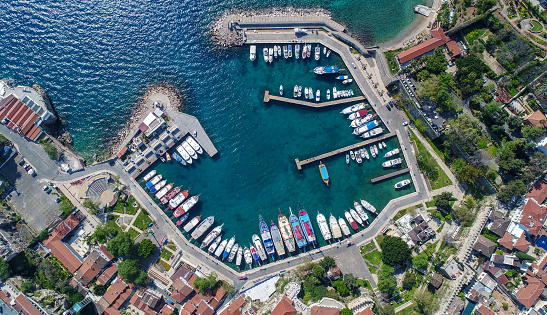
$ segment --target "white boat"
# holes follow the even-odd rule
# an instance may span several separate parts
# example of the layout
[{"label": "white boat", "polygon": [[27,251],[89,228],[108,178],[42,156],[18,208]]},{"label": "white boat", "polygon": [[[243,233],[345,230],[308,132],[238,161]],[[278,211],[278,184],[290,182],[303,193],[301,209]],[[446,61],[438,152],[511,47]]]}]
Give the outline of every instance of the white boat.
[{"label": "white boat", "polygon": [[241,247],[239,247],[237,253],[236,261],[236,265],[239,266],[241,265],[243,253],[243,248]]},{"label": "white boat", "polygon": [[401,158],[396,158],[398,159],[394,159],[383,162],[382,165],[384,168],[395,167],[403,162]]},{"label": "white boat", "polygon": [[184,213],[186,213],[198,202],[200,194],[196,196],[193,196],[189,198],[184,202],[183,202],[181,206],[184,211]]},{"label": "white boat", "polygon": [[341,80],[345,80],[349,79],[349,76],[347,75],[340,75],[338,76],[334,79]]},{"label": "white boat", "polygon": [[295,99],[298,95],[298,87],[296,84],[293,89],[293,96]]},{"label": "white boat", "polygon": [[189,164],[192,164],[192,159],[188,153],[182,146],[178,146],[176,150],[181,156],[184,161]]},{"label": "white boat", "polygon": [[288,57],[288,52],[287,47],[285,44],[283,47],[283,54],[285,59],[289,58]]},{"label": "white boat", "polygon": [[319,226],[321,232],[325,241],[330,241],[332,238],[332,236],[327,223],[326,219],[323,214],[319,213],[318,212],[317,218],[317,222]]},{"label": "white boat", "polygon": [[278,56],[277,51],[277,45],[274,45],[273,51],[274,57],[275,58],[279,57]]},{"label": "white boat", "polygon": [[295,58],[298,59],[299,59],[300,55],[300,46],[298,43],[295,47]]},{"label": "white boat", "polygon": [[171,209],[175,209],[187,198],[188,194],[188,190],[187,190],[179,192],[179,193],[174,197],[170,200],[169,201],[169,208]]},{"label": "white boat", "polygon": [[292,45],[288,45],[288,57],[291,58],[292,58],[292,52],[293,54]]},{"label": "white boat", "polygon": [[307,58],[310,58],[311,56],[311,52],[312,48],[311,44],[307,44],[307,55],[306,53]]},{"label": "white boat", "polygon": [[263,51],[264,61],[267,62],[269,61],[268,52],[268,48],[266,47],[262,49],[264,50]]},{"label": "white boat", "polygon": [[228,240],[224,239],[217,248],[214,254],[217,258],[222,254],[228,242]]},{"label": "white boat", "polygon": [[331,52],[330,48],[327,52],[326,57],[328,58],[330,56]]},{"label": "white boat", "polygon": [[309,94],[309,99],[313,100],[314,96],[313,90],[310,86],[309,88],[309,92],[308,90]]},{"label": "white boat", "polygon": [[169,185],[164,186],[161,190],[156,193],[155,196],[157,199],[161,199],[164,196],[171,190],[173,186],[172,184],[167,184]]},{"label": "white boat", "polygon": [[298,89],[298,97],[300,98],[302,95],[302,86],[299,86]]},{"label": "white boat", "polygon": [[350,155],[352,160],[355,160],[355,155],[353,151],[351,149],[350,151]]},{"label": "white boat", "polygon": [[308,87],[305,87],[304,92],[305,99],[308,99],[309,97],[309,92]]},{"label": "white boat", "polygon": [[382,141],[381,143],[384,149],[385,147],[386,149],[386,145],[385,142]]},{"label": "white boat", "polygon": [[228,262],[232,262],[237,253],[239,249],[239,245],[237,243],[235,244],[234,244],[231,250],[228,258]]},{"label": "white boat", "polygon": [[382,149],[382,143],[381,142],[379,143],[378,144],[379,149]]},{"label": "white boat", "polygon": [[333,87],[332,92],[333,90],[333,99],[337,99],[338,97],[338,93],[336,87]]},{"label": "white boat", "polygon": [[368,217],[366,215],[363,209],[363,208],[358,202],[354,201],[354,207],[356,212],[358,213],[364,223],[366,221]]},{"label": "white boat", "polygon": [[350,232],[349,228],[343,218],[339,217],[338,221],[340,228],[341,229],[343,234],[347,237],[350,236],[351,232]]},{"label": "white boat", "polygon": [[215,240],[216,237],[219,236],[222,230],[222,227],[223,225],[215,227],[207,236],[206,236],[202,242],[202,245],[199,247],[202,248],[210,245],[213,240]]},{"label": "white boat", "polygon": [[252,240],[255,247],[259,256],[262,261],[266,261],[267,260],[267,256],[263,246],[261,240],[258,235],[254,234],[252,237]]},{"label": "white boat", "polygon": [[187,141],[183,141],[181,144],[184,149],[192,158],[193,159],[198,159],[198,156],[194,149],[193,149]]},{"label": "white boat", "polygon": [[323,53],[325,56],[327,52],[327,48],[325,47],[323,47]]},{"label": "white boat", "polygon": [[250,60],[253,61],[256,59],[256,45],[251,45],[250,48]]},{"label": "white boat", "polygon": [[359,215],[354,209],[350,209],[350,213],[353,218],[358,224],[363,225],[363,221],[361,217]]},{"label": "white boat", "polygon": [[377,212],[376,213],[376,208],[373,206],[368,202],[364,200],[360,200],[361,205],[367,210],[371,212],[376,214]]},{"label": "white boat", "polygon": [[353,134],[356,135],[360,135],[378,126],[378,124],[379,124],[377,120],[373,120],[361,126],[354,129]]},{"label": "white boat", "polygon": [[358,154],[356,154],[356,160],[358,164],[361,164],[362,163],[362,159],[360,155]]},{"label": "white boat", "polygon": [[316,102],[318,102],[320,101],[320,91],[319,88],[316,92],[316,100],[315,98]]},{"label": "white boat", "polygon": [[411,182],[411,180],[410,179],[406,179],[404,180],[399,182],[394,185],[395,189],[399,189],[404,187],[410,184]]},{"label": "white boat", "polygon": [[371,138],[379,135],[383,132],[383,128],[381,127],[377,127],[379,128],[375,128],[369,132],[367,132],[361,135],[361,137],[366,139],[367,138]]},{"label": "white boat", "polygon": [[184,226],[183,229],[188,233],[200,222],[201,218],[201,216],[196,216],[198,217],[195,217]]},{"label": "white boat", "polygon": [[150,189],[155,186],[158,182],[160,182],[162,178],[162,175],[160,174],[158,174],[149,181],[146,185],[148,189]]},{"label": "white boat", "polygon": [[373,146],[370,146],[370,151],[373,158],[376,158],[376,154]]},{"label": "white boat", "polygon": [[384,154],[384,156],[385,158],[390,157],[394,155],[400,154],[398,153],[400,152],[399,148],[398,148],[391,150]]},{"label": "white boat", "polygon": [[282,97],[283,94],[283,85],[280,85],[279,92]]},{"label": "white boat", "polygon": [[249,249],[250,248],[245,247],[243,251],[244,258],[245,262],[249,265],[250,269],[252,265],[252,258],[251,253]]},{"label": "white boat", "polygon": [[360,117],[352,121],[350,124],[351,127],[356,128],[360,127],[364,125],[374,118],[374,115],[372,114],[367,114],[366,116]]},{"label": "white boat", "polygon": [[347,80],[343,80],[342,83],[343,84],[349,84],[353,82],[353,79],[345,79]]},{"label": "white boat", "polygon": [[[306,30],[305,29],[295,28],[294,29],[295,36],[296,35],[306,34]],[[304,46],[305,48],[305,45]]]},{"label": "white boat", "polygon": [[307,55],[307,45],[303,45],[302,55],[302,59],[305,59]]},{"label": "white boat", "polygon": [[148,182],[152,177],[156,175],[156,170],[152,170],[152,171],[148,173],[148,174],[144,176],[143,180],[144,182]]},{"label": "white boat", "polygon": [[330,88],[329,90],[328,88],[326,94],[327,100],[330,100],[331,96]]},{"label": "white boat", "polygon": [[375,154],[378,155],[378,151],[379,152],[377,147],[376,144],[374,146]]},{"label": "white boat", "polygon": [[198,143],[192,136],[188,136],[186,139],[186,142],[199,154],[203,154],[203,151],[201,147]]},{"label": "white boat", "polygon": [[233,236],[228,242],[228,244],[226,246],[222,255],[222,259],[226,259],[230,254],[233,247],[235,243],[235,236]]},{"label": "white boat", "polygon": [[349,166],[350,161],[350,157],[349,154],[346,154],[346,162]]},{"label": "white boat", "polygon": [[208,252],[209,254],[213,254],[218,246],[222,240],[222,236],[220,234],[211,244],[208,248]]},{"label": "white boat", "polygon": [[214,222],[214,216],[210,216],[202,221],[197,227],[191,234],[191,239],[198,239],[211,227]]},{"label": "white boat", "polygon": [[363,117],[367,115],[369,111],[365,109],[351,113],[348,117],[348,119],[353,120],[357,119],[358,118]]},{"label": "white boat", "polygon": [[357,231],[358,230],[358,226],[356,222],[352,216],[351,215],[349,211],[345,211],[344,213],[345,217],[349,224],[353,229]]},{"label": "white boat", "polygon": [[370,158],[368,152],[366,148],[363,148],[365,156],[365,157],[368,161]]},{"label": "white boat", "polygon": [[167,181],[165,178],[164,180],[163,180],[159,182],[155,185],[149,190],[153,193],[158,192],[160,190],[166,185]]},{"label": "white boat", "polygon": [[342,238],[342,233],[339,225],[338,222],[335,217],[331,214],[329,219],[329,223],[332,233],[333,238],[336,239]]},{"label": "white boat", "polygon": [[362,147],[359,151],[359,153],[362,159],[365,159],[365,151]]},{"label": "white boat", "polygon": [[272,63],[273,59],[273,48],[269,48],[269,57],[268,62],[271,63]]},{"label": "white boat", "polygon": [[277,48],[278,52],[278,56],[281,57],[282,53],[282,49],[281,45],[278,45]]},{"label": "white boat", "polygon": [[318,45],[315,49],[315,59],[317,62],[320,58],[320,49]]}]

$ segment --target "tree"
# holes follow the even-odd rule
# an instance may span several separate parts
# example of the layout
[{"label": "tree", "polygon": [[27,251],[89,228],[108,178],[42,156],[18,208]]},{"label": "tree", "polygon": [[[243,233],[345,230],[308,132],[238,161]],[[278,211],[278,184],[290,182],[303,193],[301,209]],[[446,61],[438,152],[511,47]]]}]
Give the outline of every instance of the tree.
[{"label": "tree", "polygon": [[434,297],[429,291],[425,290],[416,290],[413,296],[413,300],[416,310],[421,314],[425,314],[425,315],[434,313],[439,308],[439,304]]},{"label": "tree", "polygon": [[99,284],[96,284],[93,289],[93,293],[97,296],[103,296],[106,291],[107,287],[103,285]]},{"label": "tree", "polygon": [[0,257],[0,281],[4,281],[10,277],[10,270],[9,265],[4,258]]},{"label": "tree", "polygon": [[526,260],[533,261],[536,259],[534,257],[523,252],[518,252],[514,255],[517,257],[522,260]]},{"label": "tree", "polygon": [[97,214],[99,209],[98,209],[100,205],[98,202],[93,202],[92,200],[88,199],[87,199],[82,203],[83,207],[87,209],[89,213],[93,215]]},{"label": "tree", "polygon": [[68,215],[74,208],[75,207],[66,196],[61,196],[60,198],[59,209],[63,214],[64,217],[68,216]]},{"label": "tree", "polygon": [[325,271],[322,267],[318,265],[314,265],[312,270],[312,276],[316,277],[317,278],[324,277],[325,275]]},{"label": "tree", "polygon": [[357,278],[354,277],[353,274],[349,273],[344,275],[343,280],[349,290],[353,292],[353,291],[357,290],[359,286],[357,282]]},{"label": "tree", "polygon": [[390,266],[386,264],[383,264],[380,270],[378,280],[378,290],[381,292],[389,294],[395,293],[394,292],[397,286],[397,282],[394,276],[393,275],[394,271],[393,267]]},{"label": "tree", "polygon": [[459,206],[453,209],[453,213],[461,224],[465,225],[469,225],[474,219],[474,213],[473,208],[470,207],[464,204],[460,204]]},{"label": "tree", "polygon": [[42,230],[36,238],[36,241],[41,242],[45,240],[49,235],[49,233],[47,229],[43,229],[45,230]]},{"label": "tree", "polygon": [[115,236],[118,232],[119,229],[115,223],[109,223],[106,223],[98,225],[91,237],[93,239],[98,243],[101,244],[106,242],[110,236]]},{"label": "tree", "polygon": [[452,169],[458,174],[460,174],[463,170],[463,169],[467,164],[467,163],[464,159],[458,158],[454,160],[454,161],[451,165]]},{"label": "tree", "polygon": [[529,140],[533,141],[534,140],[545,133],[545,129],[542,128],[537,126],[531,126],[527,125],[527,126],[522,127],[521,131],[524,137]]},{"label": "tree", "polygon": [[500,102],[492,101],[486,105],[484,109],[484,113],[486,117],[489,121],[492,126],[492,124],[499,125],[503,125],[506,119],[509,115],[506,110],[503,109],[503,104]]},{"label": "tree", "polygon": [[150,256],[156,249],[156,247],[150,239],[143,239],[138,245],[138,255],[141,257],[146,258]]},{"label": "tree", "polygon": [[427,256],[423,254],[420,254],[412,258],[412,264],[417,268],[425,270],[429,264],[429,262]]},{"label": "tree", "polygon": [[452,200],[453,196],[451,192],[444,192],[434,198],[435,206],[446,211],[451,211],[452,209],[450,203]]},{"label": "tree", "polygon": [[506,203],[506,204],[510,203],[512,198],[524,195],[525,192],[526,194],[527,189],[523,182],[520,180],[515,180],[510,182],[506,185],[500,188],[500,189],[497,196],[500,201]]},{"label": "tree", "polygon": [[430,76],[430,75],[429,71],[425,70],[421,70],[417,75],[417,80],[421,82],[429,78]]},{"label": "tree", "polygon": [[46,152],[48,156],[51,160],[56,161],[58,158],[58,151],[56,147],[50,142],[46,143],[44,143],[43,146],[44,151]]},{"label": "tree", "polygon": [[411,290],[414,286],[417,278],[415,273],[411,272],[406,272],[404,276],[402,285],[403,289],[407,290],[407,291]]},{"label": "tree", "polygon": [[34,289],[34,285],[31,281],[27,280],[21,284],[21,289],[24,293],[28,293],[36,291]]},{"label": "tree", "polygon": [[440,109],[443,111],[449,111],[455,109],[455,105],[452,94],[451,94],[447,88],[441,87],[443,88],[438,89],[436,93],[432,99],[434,101],[438,104]]},{"label": "tree", "polygon": [[134,248],[134,244],[132,238],[128,232],[123,232],[118,234],[107,243],[107,249],[114,257],[118,257],[127,256],[131,254]]},{"label": "tree", "polygon": [[326,256],[319,263],[320,266],[326,270],[330,269],[330,268],[335,266],[336,265],[335,261],[332,257]]},{"label": "tree", "polygon": [[424,58],[426,59],[426,63],[424,68],[431,73],[433,73],[438,74],[446,71],[447,69],[447,61],[443,53],[442,54],[442,49],[437,49],[433,55],[427,56]]},{"label": "tree", "polygon": [[471,165],[466,165],[462,170],[462,171],[459,175],[459,179],[464,182],[470,183],[474,183],[483,173],[481,169],[478,168]]},{"label": "tree", "polygon": [[219,286],[219,282],[215,273],[212,273],[207,276],[203,278],[201,277],[197,277],[194,282],[194,286],[197,288],[200,293],[204,293],[210,290],[212,291]]},{"label": "tree", "polygon": [[347,296],[349,293],[350,292],[345,283],[341,280],[336,280],[333,285],[337,292],[342,296]]},{"label": "tree", "polygon": [[471,54],[470,56],[456,60],[456,66],[458,70],[455,76],[455,82],[457,86],[462,93],[464,97],[468,97],[481,89],[483,84],[482,80],[483,74],[489,77],[493,77],[493,72],[481,59]]},{"label": "tree", "polygon": [[342,309],[341,309],[339,314],[342,315],[353,315],[353,311],[346,307]]},{"label": "tree", "polygon": [[513,115],[508,118],[507,123],[511,130],[518,131],[520,131],[523,125],[522,118]]},{"label": "tree", "polygon": [[131,283],[139,284],[142,283],[146,283],[150,281],[146,273],[139,268],[141,268],[140,264],[138,260],[128,259],[123,261],[118,264],[118,273],[122,278]]},{"label": "tree", "polygon": [[411,258],[411,251],[406,242],[404,242],[401,238],[389,236],[386,236],[381,243],[380,246],[382,250],[382,261],[386,264],[393,266],[404,263]]}]

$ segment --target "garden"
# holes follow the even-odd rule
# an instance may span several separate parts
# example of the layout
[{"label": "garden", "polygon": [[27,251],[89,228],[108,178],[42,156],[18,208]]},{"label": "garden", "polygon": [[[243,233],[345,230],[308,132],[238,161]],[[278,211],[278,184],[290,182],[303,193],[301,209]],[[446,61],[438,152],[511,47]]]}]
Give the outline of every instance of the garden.
[{"label": "garden", "polygon": [[411,132],[411,136],[410,140],[415,142],[418,151],[416,157],[418,161],[418,165],[421,171],[425,173],[431,186],[432,190],[434,190],[451,185],[453,183],[450,179],[438,164],[429,151],[425,147],[417,137],[412,130]]},{"label": "garden", "polygon": [[535,33],[539,33],[543,31],[543,27],[541,23],[535,20],[530,20],[531,28],[530,27],[530,32]]}]

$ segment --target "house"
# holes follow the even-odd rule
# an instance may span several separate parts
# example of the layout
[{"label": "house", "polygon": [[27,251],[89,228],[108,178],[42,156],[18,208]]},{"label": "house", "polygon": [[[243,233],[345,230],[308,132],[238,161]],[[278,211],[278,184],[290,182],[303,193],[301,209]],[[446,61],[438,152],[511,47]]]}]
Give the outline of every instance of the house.
[{"label": "house", "polygon": [[510,233],[506,232],[502,238],[498,239],[498,244],[499,244],[510,251],[513,250],[514,245],[513,242],[513,237]]},{"label": "house", "polygon": [[507,104],[511,98],[511,96],[509,92],[504,88],[498,88],[496,91],[497,96],[496,96],[495,100],[502,103]]},{"label": "house", "polygon": [[438,289],[442,286],[443,282],[443,277],[440,273],[434,272],[431,279],[429,282],[429,283],[433,288]]},{"label": "house", "polygon": [[293,307],[294,303],[292,300],[290,300],[285,294],[277,304],[270,314],[271,315],[294,315],[296,312],[296,310],[294,306]]},{"label": "house", "polygon": [[423,217],[422,215],[418,215],[413,219],[415,226],[411,230],[407,232],[407,236],[409,237],[415,247],[426,242],[435,235],[435,231],[431,229],[428,223]]},{"label": "house", "polygon": [[449,314],[461,314],[463,311],[465,307],[465,302],[458,298],[454,298],[448,308],[446,313]]},{"label": "house", "polygon": [[12,304],[13,309],[22,314],[27,315],[40,315],[42,314],[34,305],[24,294],[21,293],[15,298],[13,306]]},{"label": "house", "polygon": [[498,211],[492,211],[492,212],[489,217],[489,223],[488,221],[487,226],[488,230],[499,237],[502,237],[505,233],[509,225],[510,221],[506,219],[502,213]]},{"label": "house", "polygon": [[112,265],[101,273],[102,274],[98,277],[97,282],[102,285],[106,285],[112,278],[116,273],[117,271],[117,267],[116,265]]},{"label": "house", "polygon": [[514,245],[514,249],[518,250],[522,252],[526,252],[527,251],[529,246],[530,246],[530,242],[528,242],[523,236],[516,241]]},{"label": "house", "polygon": [[480,234],[477,240],[473,246],[473,250],[477,251],[478,252],[487,257],[489,257],[495,252],[496,248],[496,243],[493,242],[484,236]]},{"label": "house", "polygon": [[103,254],[97,250],[93,250],[84,261],[82,265],[76,272],[74,275],[75,279],[84,285],[88,285],[102,270],[110,260]]},{"label": "house", "polygon": [[[403,68],[409,65],[411,60],[413,60],[425,55],[429,55],[433,54],[434,50],[439,47],[451,41],[444,33],[441,27],[430,30],[432,38],[426,41],[408,49],[398,54],[396,57],[399,63]],[[459,47],[457,51],[453,44],[451,44],[452,54],[460,54]]]},{"label": "house", "polygon": [[541,127],[545,127],[546,125],[547,120],[546,116],[540,111],[538,110],[529,115],[524,117],[523,121],[527,124],[532,126]]},{"label": "house", "polygon": [[134,293],[129,303],[134,306],[148,315],[155,315],[164,305],[162,296],[161,294],[150,289],[145,290],[140,290]]},{"label": "house", "polygon": [[331,267],[327,272],[328,277],[333,280],[338,280],[336,279],[340,278],[341,274],[340,268],[337,266],[333,266],[335,267]]},{"label": "house", "polygon": [[41,125],[45,122],[49,122],[55,120],[55,115],[35,103],[35,102],[25,95],[21,100],[14,94],[7,95],[7,97],[0,101],[0,122],[31,141],[37,141],[44,132]]},{"label": "house", "polygon": [[66,267],[69,272],[73,273],[80,268],[83,262],[79,255],[73,251],[70,247],[63,242],[59,240],[55,240],[48,243],[46,247],[52,255],[56,258]]},{"label": "house", "polygon": [[219,315],[241,315],[244,307],[245,307],[246,303],[244,299],[240,296],[238,298],[228,305],[227,305],[219,311]]},{"label": "house", "polygon": [[537,236],[544,222],[547,215],[547,208],[541,206],[533,199],[528,199],[522,208],[521,213],[517,216],[520,218],[519,223],[523,226],[527,233],[533,236]]},{"label": "house", "polygon": [[521,288],[517,291],[515,295],[519,302],[525,307],[529,309],[534,305],[540,296],[543,292],[545,285],[540,281],[534,278],[529,278],[529,281],[527,285]]},{"label": "house", "polygon": [[120,276],[116,277],[116,278],[108,289],[95,305],[96,305],[98,313],[101,314],[105,313],[110,315],[113,314],[119,314],[118,310],[130,296],[134,288],[134,284],[126,284]]},{"label": "house", "polygon": [[520,269],[521,265],[520,261],[516,256],[512,255],[503,255],[493,254],[491,257],[491,264],[492,264],[497,267],[504,268],[509,269],[507,268],[515,267]]},{"label": "house", "polygon": [[478,315],[495,315],[494,311],[484,305],[480,305],[480,307],[478,309],[474,310],[474,313]]},{"label": "house", "polygon": [[539,179],[541,180],[536,181],[532,187],[532,189],[527,193],[525,197],[534,199],[538,204],[542,204],[545,200],[547,197],[547,184],[544,179]]},{"label": "house", "polygon": [[313,315],[339,315],[340,313],[340,309],[336,307],[332,307],[316,305],[313,305],[310,310],[310,314]]},{"label": "house", "polygon": [[475,281],[465,296],[468,299],[476,303],[482,300],[488,299],[490,295],[496,287],[497,283],[490,276],[483,271]]},{"label": "house", "polygon": [[362,311],[358,313],[354,314],[357,315],[375,315],[369,307],[366,308]]},{"label": "house", "polygon": [[441,267],[441,270],[447,277],[451,279],[455,279],[457,274],[462,270],[459,264],[452,256],[447,259],[448,263],[447,263]]}]

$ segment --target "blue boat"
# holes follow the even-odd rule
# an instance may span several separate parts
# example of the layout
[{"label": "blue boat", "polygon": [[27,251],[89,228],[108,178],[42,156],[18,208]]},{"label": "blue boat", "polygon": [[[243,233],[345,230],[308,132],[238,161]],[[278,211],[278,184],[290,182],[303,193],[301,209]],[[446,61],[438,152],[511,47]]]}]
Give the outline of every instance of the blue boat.
[{"label": "blue boat", "polygon": [[259,216],[259,227],[261,235],[267,254],[274,260],[275,251],[274,246],[270,232],[267,225],[264,221],[262,216],[260,214]]},{"label": "blue boat", "polygon": [[299,216],[300,224],[308,242],[309,243],[313,245],[315,248],[316,242],[316,238],[311,222],[307,213],[304,209],[300,203],[299,204],[299,209],[300,207]]},{"label": "blue boat", "polygon": [[338,73],[339,69],[337,66],[320,66],[313,69],[314,73],[319,75],[326,74],[333,74]]},{"label": "blue boat", "polygon": [[156,184],[162,179],[162,175],[160,174],[158,174],[149,181],[146,183],[146,187],[149,189],[153,187]]},{"label": "blue boat", "polygon": [[325,165],[320,160],[319,168],[321,175],[322,179],[327,186],[329,186],[329,177],[328,172]]},{"label": "blue boat", "polygon": [[258,262],[256,263],[260,264],[261,260],[254,246],[250,245],[250,250],[253,258],[255,262]]},{"label": "blue boat", "polygon": [[298,247],[304,250],[305,250],[305,247],[307,244],[306,238],[303,232],[298,219],[292,212],[292,210],[289,206],[290,213],[289,222],[290,220],[291,227],[297,243]]}]

